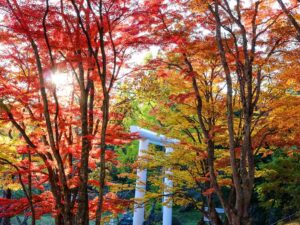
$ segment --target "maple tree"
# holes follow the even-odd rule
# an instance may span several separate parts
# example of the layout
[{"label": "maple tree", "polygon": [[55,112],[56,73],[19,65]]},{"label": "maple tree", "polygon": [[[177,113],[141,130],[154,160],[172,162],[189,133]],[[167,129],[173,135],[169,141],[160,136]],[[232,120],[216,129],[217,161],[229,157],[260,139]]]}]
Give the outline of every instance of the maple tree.
[{"label": "maple tree", "polygon": [[[104,192],[107,163],[116,163],[115,156],[106,146],[123,144],[132,139],[131,135],[125,133],[116,121],[123,117],[117,112],[110,112],[110,101],[114,83],[120,76],[122,68],[142,37],[138,36],[139,31],[135,21],[136,8],[131,1],[117,1],[56,2],[48,1],[0,1],[3,22],[1,43],[5,49],[0,55],[4,62],[1,68],[1,120],[13,125],[15,134],[12,138],[17,139],[17,132],[22,136],[23,143],[18,146],[17,152],[25,157],[14,167],[19,169],[17,173],[29,176],[23,183],[28,186],[28,199],[5,201],[1,205],[5,211],[3,215],[10,216],[18,214],[31,207],[32,225],[38,217],[46,213],[52,213],[57,224],[88,224],[89,219],[96,218],[96,224],[100,224],[103,211],[118,212],[122,207],[116,204],[123,204],[114,195]],[[89,182],[99,187],[98,197],[91,200],[88,194]],[[43,191],[45,183],[50,185],[50,192],[45,191],[40,195],[32,194],[32,187]],[[89,179],[89,170],[99,167],[97,181]],[[20,176],[18,182],[23,182]]]},{"label": "maple tree", "polygon": [[[226,78],[227,88],[227,120],[229,136],[230,162],[232,170],[232,175],[235,191],[235,202],[233,207],[224,202],[224,198],[219,190],[218,184],[214,175],[214,167],[212,161],[210,167],[210,174],[212,178],[213,186],[218,195],[227,215],[230,224],[250,224],[249,215],[249,207],[253,188],[255,171],[254,151],[252,144],[252,131],[254,123],[254,110],[257,106],[260,96],[264,73],[269,73],[264,70],[265,64],[273,54],[275,49],[281,41],[280,39],[272,39],[268,49],[266,49],[266,54],[259,54],[256,49],[263,43],[262,37],[274,23],[277,20],[271,14],[269,20],[274,21],[266,25],[262,22],[258,22],[263,18],[260,18],[261,13],[260,8],[264,2],[256,2],[250,8],[250,12],[242,11],[249,7],[243,7],[239,1],[234,8],[230,7],[229,3],[226,1],[222,4],[214,0],[214,5],[209,5],[209,9],[215,18],[216,34],[216,39],[222,64]],[[243,132],[240,139],[236,140],[235,135],[233,117],[233,78],[232,71],[235,71],[237,78],[239,87],[241,108],[243,128]],[[232,38],[234,51],[226,47],[226,38],[225,43],[222,37],[221,28],[225,29],[228,33],[229,37]],[[237,165],[235,148],[240,148],[240,159]],[[231,21],[237,28],[233,28],[228,25],[226,19]],[[232,55],[233,58],[232,63],[228,54]],[[238,39],[242,40],[239,43]]]}]

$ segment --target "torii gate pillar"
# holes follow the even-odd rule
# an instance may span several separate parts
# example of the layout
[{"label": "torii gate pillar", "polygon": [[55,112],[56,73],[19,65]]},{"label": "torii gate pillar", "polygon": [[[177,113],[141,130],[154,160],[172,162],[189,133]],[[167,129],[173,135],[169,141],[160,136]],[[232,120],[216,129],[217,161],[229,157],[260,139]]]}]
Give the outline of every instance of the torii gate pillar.
[{"label": "torii gate pillar", "polygon": [[[170,195],[172,194],[169,190],[173,187],[173,183],[171,179],[168,178],[168,175],[172,175],[171,169],[169,167],[165,172],[166,177],[164,179],[164,183],[167,190],[164,190],[164,194],[163,201],[164,205],[163,206],[163,225],[172,225],[172,201]],[[173,152],[173,148],[170,147],[166,147],[166,154]]]},{"label": "torii gate pillar", "polygon": [[[147,170],[145,170],[137,169],[137,178],[135,192],[135,199],[142,199],[134,205],[133,225],[143,225],[144,221],[144,212],[145,214],[144,203],[143,204],[142,200],[144,197],[146,189],[147,174]],[[147,139],[140,139],[139,142],[139,148],[138,157],[141,157],[148,148],[149,142]]]}]

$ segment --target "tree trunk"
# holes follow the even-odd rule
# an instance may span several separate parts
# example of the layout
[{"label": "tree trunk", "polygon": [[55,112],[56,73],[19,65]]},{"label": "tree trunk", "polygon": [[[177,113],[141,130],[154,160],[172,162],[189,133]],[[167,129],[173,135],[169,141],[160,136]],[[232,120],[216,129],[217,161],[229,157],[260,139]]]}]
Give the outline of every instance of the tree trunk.
[{"label": "tree trunk", "polygon": [[61,214],[58,214],[55,218],[55,225],[64,225],[63,218]]},{"label": "tree trunk", "polygon": [[100,149],[101,147],[100,170],[100,181],[99,179],[100,184],[99,197],[98,206],[96,216],[96,221],[95,225],[100,225],[101,223],[102,212],[103,208],[104,194],[105,181],[106,173],[105,169],[106,169],[105,155],[106,147],[106,133],[109,117],[109,95],[108,93],[104,93],[104,98],[102,106],[102,110],[103,114],[102,119],[101,138],[101,144]]},{"label": "tree trunk", "polygon": [[87,137],[89,133],[88,132],[88,121],[87,94],[83,89],[81,92],[81,100],[80,104],[81,116],[82,140],[81,164],[79,175],[80,179],[80,182],[78,196],[78,206],[79,206],[77,214],[77,224],[80,225],[87,225],[88,223],[88,194],[87,190],[88,172],[88,160],[89,156],[90,142]]},{"label": "tree trunk", "polygon": [[208,198],[208,202],[209,214],[210,220],[212,225],[221,225],[223,224],[217,212],[216,213],[215,205],[213,201],[212,196],[209,196]]},{"label": "tree trunk", "polygon": [[36,221],[35,214],[35,210],[33,201],[32,188],[32,182],[31,165],[31,161],[32,163],[31,156],[31,150],[29,147],[28,159],[29,157],[29,166],[28,170],[29,168],[28,183],[28,190],[29,202],[32,215],[31,225],[35,225]]},{"label": "tree trunk", "polygon": [[[4,196],[3,197],[7,199],[11,199],[12,197],[12,193],[10,189],[5,190],[2,192],[4,192]],[[10,221],[10,217],[7,217],[3,218],[3,225],[11,225]]]}]

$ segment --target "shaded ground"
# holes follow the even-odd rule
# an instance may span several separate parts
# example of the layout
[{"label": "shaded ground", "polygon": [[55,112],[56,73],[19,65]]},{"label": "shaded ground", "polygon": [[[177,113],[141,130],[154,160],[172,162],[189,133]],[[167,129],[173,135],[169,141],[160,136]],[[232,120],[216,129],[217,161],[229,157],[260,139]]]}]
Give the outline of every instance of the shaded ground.
[{"label": "shaded ground", "polygon": [[180,208],[174,208],[173,211],[173,217],[176,217],[182,225],[197,225],[197,224],[201,218],[201,215],[196,210],[192,210],[184,212],[180,212],[179,209]]}]

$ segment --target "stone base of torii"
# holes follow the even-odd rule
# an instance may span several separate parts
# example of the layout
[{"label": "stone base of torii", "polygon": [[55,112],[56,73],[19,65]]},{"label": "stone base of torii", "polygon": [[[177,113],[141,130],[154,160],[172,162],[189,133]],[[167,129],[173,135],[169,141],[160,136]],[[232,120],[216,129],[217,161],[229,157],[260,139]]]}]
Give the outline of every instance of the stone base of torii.
[{"label": "stone base of torii", "polygon": [[[131,126],[129,130],[133,133],[138,133],[140,138],[139,143],[139,149],[138,156],[141,157],[147,152],[149,144],[159,145],[165,147],[165,153],[168,154],[172,152],[173,148],[167,146],[169,145],[178,143],[179,141],[175,139],[166,138],[164,135],[160,135],[154,132],[135,126]],[[143,225],[145,218],[144,219],[145,212],[145,208],[144,204],[142,200],[144,198],[146,190],[147,173],[147,169],[137,169],[137,178],[135,192],[135,198],[137,202],[136,202],[134,206],[133,225]],[[171,193],[165,190],[163,200],[163,225],[172,225],[172,202],[170,198]],[[165,176],[164,181],[165,186],[169,191],[173,186],[172,181]],[[165,170],[165,174],[167,175],[172,173],[169,167]]]}]

